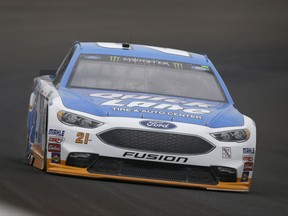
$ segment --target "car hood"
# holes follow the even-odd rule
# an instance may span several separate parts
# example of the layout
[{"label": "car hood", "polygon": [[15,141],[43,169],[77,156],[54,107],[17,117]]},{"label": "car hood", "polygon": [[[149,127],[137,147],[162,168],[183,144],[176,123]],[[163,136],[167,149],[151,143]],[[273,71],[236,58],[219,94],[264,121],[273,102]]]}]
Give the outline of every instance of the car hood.
[{"label": "car hood", "polygon": [[76,88],[65,88],[59,87],[59,94],[65,107],[97,116],[116,117],[122,117],[146,119],[187,123],[200,125],[214,128],[225,127],[242,126],[244,123],[244,118],[232,104],[227,103],[180,97],[166,96],[155,94],[107,90],[99,90]]}]

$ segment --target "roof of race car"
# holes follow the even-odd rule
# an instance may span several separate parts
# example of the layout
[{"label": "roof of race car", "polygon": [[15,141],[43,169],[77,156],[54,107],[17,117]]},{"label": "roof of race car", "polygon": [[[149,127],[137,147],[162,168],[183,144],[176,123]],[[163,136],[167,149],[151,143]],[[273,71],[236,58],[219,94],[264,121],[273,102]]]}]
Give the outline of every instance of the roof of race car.
[{"label": "roof of race car", "polygon": [[80,47],[81,48],[76,51],[83,54],[108,54],[137,57],[158,59],[183,62],[201,64],[206,65],[210,65],[211,63],[207,57],[207,56],[176,49],[158,47],[154,46],[142,45],[137,44],[117,43],[97,42],[99,43],[91,42],[83,42],[79,43]]}]

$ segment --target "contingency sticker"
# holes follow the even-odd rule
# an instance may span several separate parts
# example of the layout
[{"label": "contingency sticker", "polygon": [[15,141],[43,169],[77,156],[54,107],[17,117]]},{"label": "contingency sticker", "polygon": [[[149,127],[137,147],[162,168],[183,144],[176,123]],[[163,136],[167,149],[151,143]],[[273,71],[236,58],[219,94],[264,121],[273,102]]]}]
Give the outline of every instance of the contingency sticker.
[{"label": "contingency sticker", "polygon": [[253,162],[246,162],[245,164],[244,162],[244,166],[243,170],[246,171],[253,171]]},{"label": "contingency sticker", "polygon": [[254,156],[252,155],[243,155],[243,162],[253,162],[254,160]]},{"label": "contingency sticker", "polygon": [[231,157],[231,147],[222,147],[222,158],[225,158],[230,159]]},{"label": "contingency sticker", "polygon": [[49,129],[49,135],[53,135],[63,137],[65,134],[65,130],[51,129]]},{"label": "contingency sticker", "polygon": [[243,148],[243,154],[255,154],[255,148]]},{"label": "contingency sticker", "polygon": [[51,152],[61,152],[61,145],[60,144],[50,143],[48,145],[48,151]]},{"label": "contingency sticker", "polygon": [[56,152],[52,152],[51,155],[51,163],[60,164],[61,162],[61,157],[60,153]]},{"label": "contingency sticker", "polygon": [[65,139],[63,137],[53,136],[49,136],[48,142],[50,143],[61,144],[63,143]]},{"label": "contingency sticker", "polygon": [[249,172],[243,172],[241,179],[241,182],[248,182],[249,176]]}]

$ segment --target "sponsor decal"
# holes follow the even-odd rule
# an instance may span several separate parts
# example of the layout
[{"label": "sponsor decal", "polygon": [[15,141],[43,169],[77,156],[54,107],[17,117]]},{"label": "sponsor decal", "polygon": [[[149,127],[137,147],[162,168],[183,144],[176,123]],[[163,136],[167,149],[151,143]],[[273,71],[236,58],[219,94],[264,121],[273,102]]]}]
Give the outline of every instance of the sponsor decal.
[{"label": "sponsor decal", "polygon": [[51,129],[49,129],[49,135],[53,135],[63,137],[65,134],[65,130]]},{"label": "sponsor decal", "polygon": [[231,157],[231,147],[222,147],[222,158],[225,158],[230,159]]},{"label": "sponsor decal", "polygon": [[243,148],[243,154],[255,154],[255,148]]},{"label": "sponsor decal", "polygon": [[48,146],[48,152],[61,152],[61,146],[62,145],[58,144],[49,143]]},{"label": "sponsor decal", "polygon": [[254,156],[252,155],[243,155],[243,162],[253,162],[254,160]]},{"label": "sponsor decal", "polygon": [[153,110],[141,109],[143,110],[138,109],[120,108],[113,107],[112,109],[113,111],[128,112],[138,113],[147,114],[153,114],[164,115],[168,115],[172,117],[172,118],[175,117],[191,118],[196,119],[202,119],[202,116],[186,114],[184,114],[173,112],[169,112]]},{"label": "sponsor decal", "polygon": [[193,65],[191,68],[191,69],[205,71],[209,71],[210,70],[209,66],[201,66]]},{"label": "sponsor decal", "polygon": [[110,56],[110,61],[113,62],[118,62],[120,59],[120,57],[118,56]]},{"label": "sponsor decal", "polygon": [[243,154],[255,154],[255,148],[243,148]]},{"label": "sponsor decal", "polygon": [[183,69],[183,64],[178,62],[173,62],[173,67],[174,65],[175,69]]},{"label": "sponsor decal", "polygon": [[152,59],[148,59],[133,57],[129,57],[121,56],[121,60],[120,57],[120,55],[118,61],[120,61],[124,63],[129,63],[145,65],[158,66],[168,67],[172,68],[173,67],[171,63],[172,62],[167,61]]},{"label": "sponsor decal", "polygon": [[136,158],[148,160],[166,161],[167,162],[176,162],[185,163],[189,160],[188,159],[187,157],[182,157],[166,155],[154,154],[145,153],[133,152],[124,152],[123,157],[127,158]]},{"label": "sponsor decal", "polygon": [[[92,55],[85,55],[80,58],[99,61],[104,62],[123,63],[130,64],[146,65],[151,66],[155,66],[165,68],[170,68],[178,70],[195,70],[207,72],[212,72],[212,69],[207,65],[203,65],[187,63],[174,61],[165,60],[161,60],[146,58],[142,58],[130,56],[105,55],[105,54],[101,55],[101,54],[96,55],[90,54]],[[169,49],[165,49],[166,51],[169,50],[167,53],[171,54],[182,55],[183,51],[181,51],[177,50],[175,54],[173,50]],[[190,54],[186,52],[183,52],[186,54],[183,56],[190,56]],[[122,45],[121,48],[122,50]]]},{"label": "sponsor decal", "polygon": [[51,136],[50,136],[48,140],[49,144],[50,143],[62,144],[63,143],[65,139],[63,137]]},{"label": "sponsor decal", "polygon": [[177,127],[175,124],[170,123],[162,121],[158,121],[149,120],[145,121],[141,121],[140,124],[141,125],[147,127],[159,129],[173,129]]},{"label": "sponsor decal", "polygon": [[243,172],[241,179],[241,182],[248,182],[249,176],[249,172]]},{"label": "sponsor decal", "polygon": [[88,55],[90,56],[87,55],[82,57],[86,59],[98,60],[102,59],[101,55]]},{"label": "sponsor decal", "polygon": [[61,157],[60,153],[56,152],[52,152],[51,155],[51,163],[60,164],[61,164]]},{"label": "sponsor decal", "polygon": [[248,162],[244,163],[244,166],[243,171],[253,171],[253,162]]},{"label": "sponsor decal", "polygon": [[[205,108],[213,107],[213,105],[204,103],[196,102],[189,102],[167,97],[157,97],[146,95],[132,95],[128,94],[108,93],[94,93],[89,96],[94,97],[108,99],[100,105],[104,106],[110,106],[114,107],[115,111],[119,111],[115,108],[120,108],[124,106],[129,107],[122,111],[131,111],[136,112],[132,109],[145,108],[149,108],[158,109],[160,113],[162,111],[166,113],[176,111],[182,111],[186,113],[193,114],[208,114],[212,112],[207,109],[202,109]],[[126,99],[133,99],[136,101],[131,101]]]}]

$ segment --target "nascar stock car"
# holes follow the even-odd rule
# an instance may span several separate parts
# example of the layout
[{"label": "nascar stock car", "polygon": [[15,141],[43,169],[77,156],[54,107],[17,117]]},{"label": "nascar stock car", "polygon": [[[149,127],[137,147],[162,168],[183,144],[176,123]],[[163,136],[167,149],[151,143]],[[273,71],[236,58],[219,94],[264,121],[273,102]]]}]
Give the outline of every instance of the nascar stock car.
[{"label": "nascar stock car", "polygon": [[46,74],[42,72],[34,81],[30,99],[27,126],[27,152],[26,163],[47,172],[77,176],[182,186],[188,186],[214,190],[249,191],[253,172],[256,149],[256,128],[253,120],[237,111],[233,105],[233,101],[222,79],[207,56],[174,49],[124,43],[102,43],[75,42],[57,71]]}]

